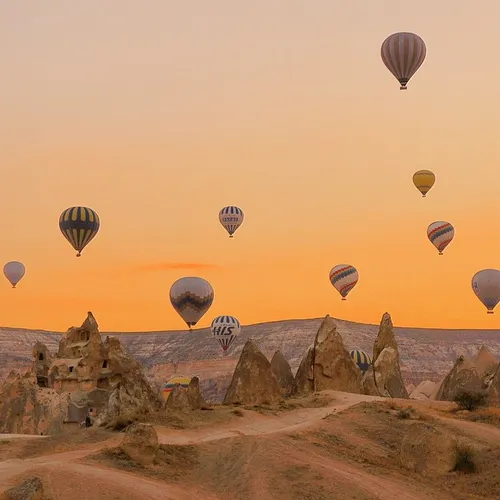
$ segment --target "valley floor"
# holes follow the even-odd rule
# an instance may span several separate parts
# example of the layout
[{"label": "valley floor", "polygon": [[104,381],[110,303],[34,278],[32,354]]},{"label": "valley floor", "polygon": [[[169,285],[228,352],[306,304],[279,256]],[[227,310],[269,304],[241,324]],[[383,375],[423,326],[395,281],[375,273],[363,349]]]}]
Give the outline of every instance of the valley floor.
[{"label": "valley floor", "polygon": [[[0,435],[0,493],[18,483],[23,477],[40,476],[53,499],[104,500],[160,499],[165,500],[248,500],[257,498],[261,500],[469,500],[482,498],[500,498],[500,472],[495,469],[495,458],[500,454],[500,427],[462,420],[449,411],[450,403],[393,400],[336,392],[324,392],[294,406],[221,408],[200,413],[195,420],[177,418],[175,426],[155,424],[164,458],[152,467],[142,467],[126,459],[118,449],[124,434],[84,428],[70,436],[51,437]],[[451,473],[443,474],[409,472],[401,467],[398,450],[411,424],[424,423],[457,436],[475,447],[479,470],[473,474]],[[414,407],[411,415],[401,417],[401,407]]]}]

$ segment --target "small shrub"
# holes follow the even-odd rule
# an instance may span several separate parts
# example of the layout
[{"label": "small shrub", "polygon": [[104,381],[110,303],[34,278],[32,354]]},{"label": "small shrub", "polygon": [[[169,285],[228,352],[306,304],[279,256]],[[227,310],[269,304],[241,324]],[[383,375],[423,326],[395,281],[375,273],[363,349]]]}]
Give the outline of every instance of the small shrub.
[{"label": "small shrub", "polygon": [[414,411],[413,408],[401,408],[398,412],[397,414],[398,418],[403,419],[408,419],[412,417]]},{"label": "small shrub", "polygon": [[488,394],[483,391],[468,391],[463,389],[456,392],[453,399],[460,409],[464,410],[473,411],[480,407],[485,406],[488,402]]},{"label": "small shrub", "polygon": [[461,442],[457,442],[454,447],[455,457],[455,465],[453,470],[457,472],[468,473],[473,473],[477,471],[477,467],[474,460],[475,456],[475,451],[472,447],[465,443]]},{"label": "small shrub", "polygon": [[242,410],[238,409],[235,409],[230,412],[239,417],[243,417],[244,416],[244,412],[243,414]]}]

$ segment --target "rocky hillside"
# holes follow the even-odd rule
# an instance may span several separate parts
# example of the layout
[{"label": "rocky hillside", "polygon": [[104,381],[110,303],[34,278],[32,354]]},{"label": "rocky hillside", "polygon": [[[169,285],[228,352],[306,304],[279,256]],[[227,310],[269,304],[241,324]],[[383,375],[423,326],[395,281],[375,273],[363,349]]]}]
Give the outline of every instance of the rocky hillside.
[{"label": "rocky hillside", "polygon": [[[305,350],[313,341],[322,319],[289,320],[245,326],[241,335],[234,343],[229,355],[224,357],[219,344],[212,339],[208,329],[195,330],[191,333],[184,331],[147,332],[127,333],[109,332],[102,335],[116,336],[135,358],[148,369],[150,377],[160,384],[175,372],[187,375],[199,375],[205,388],[210,379],[230,378],[245,342],[251,337],[270,360],[275,350],[281,350],[295,372]],[[395,332],[400,351],[402,372],[406,382],[416,385],[422,380],[438,380],[448,372],[459,355],[474,357],[484,344],[495,356],[500,357],[500,330],[449,330],[406,328],[395,327]],[[30,365],[31,361],[32,346],[38,341],[45,343],[51,351],[55,352],[61,333],[32,330],[1,328],[0,333],[0,377],[5,378],[10,370]],[[347,348],[360,348],[371,354],[379,326],[335,320]]]}]

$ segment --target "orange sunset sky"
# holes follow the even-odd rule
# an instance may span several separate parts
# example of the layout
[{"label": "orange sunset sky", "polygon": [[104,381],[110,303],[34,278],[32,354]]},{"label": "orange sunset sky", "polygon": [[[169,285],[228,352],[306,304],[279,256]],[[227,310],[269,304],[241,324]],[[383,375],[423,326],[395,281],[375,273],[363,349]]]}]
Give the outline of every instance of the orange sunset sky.
[{"label": "orange sunset sky", "polygon": [[[165,0],[17,0],[0,4],[0,127],[2,263],[17,259],[26,264],[27,274],[14,291],[2,276],[0,291],[0,325],[62,330],[83,320],[88,309],[93,311],[103,330],[185,329],[185,325],[169,303],[169,288],[178,277],[194,275],[208,279],[216,292],[213,305],[197,326],[206,327],[217,314],[234,314],[243,324],[280,319],[331,316],[362,322],[376,323],[389,310],[396,325],[450,328],[500,328],[500,310],[490,316],[471,290],[471,276],[481,268],[500,268],[500,201],[499,136],[500,128],[498,0],[421,0],[413,3],[396,0],[252,0],[175,1]],[[427,58],[404,92],[380,60],[382,40],[395,31],[414,31],[427,43]],[[79,259],[58,228],[59,213],[71,205],[88,205],[100,215],[101,230]],[[360,281],[344,303],[328,280],[329,269],[339,263],[353,264],[359,271]],[[426,237],[426,227],[435,220],[446,220],[455,225],[456,237],[441,257]],[[218,210],[229,203],[240,206],[247,217],[232,241],[218,221]],[[411,184],[414,171],[424,168],[433,170],[438,180],[426,199]]]}]

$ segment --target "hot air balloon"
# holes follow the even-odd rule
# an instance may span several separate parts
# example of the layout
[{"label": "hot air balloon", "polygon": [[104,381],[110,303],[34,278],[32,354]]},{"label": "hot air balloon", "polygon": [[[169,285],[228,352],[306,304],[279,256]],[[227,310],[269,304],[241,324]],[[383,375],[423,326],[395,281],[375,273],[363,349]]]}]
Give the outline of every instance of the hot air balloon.
[{"label": "hot air balloon", "polygon": [[219,215],[219,219],[222,225],[227,231],[229,233],[229,237],[232,238],[234,233],[240,226],[243,222],[244,218],[244,214],[241,209],[235,206],[227,206],[220,210]]},{"label": "hot air balloon", "polygon": [[96,235],[100,227],[100,221],[97,213],[87,207],[75,206],[67,209],[62,212],[59,221],[59,227],[64,236],[77,252],[77,257],[80,257],[82,251]]},{"label": "hot air balloon", "polygon": [[479,299],[485,306],[487,309],[487,314],[493,314],[494,309],[500,300],[500,271],[495,269],[484,269],[475,274],[472,279],[472,287],[474,292]]},{"label": "hot air balloon", "polygon": [[371,358],[368,354],[360,350],[357,349],[350,351],[350,355],[353,360],[362,372],[364,374],[368,369],[371,366],[372,362]]},{"label": "hot air balloon", "polygon": [[25,266],[21,262],[15,261],[11,261],[6,264],[5,265],[3,270],[6,277],[12,285],[12,288],[16,288],[17,283],[22,279],[25,274]]},{"label": "hot air balloon", "polygon": [[413,182],[415,186],[421,193],[424,198],[428,192],[433,186],[435,182],[435,174],[428,170],[420,170],[415,172],[413,176]]},{"label": "hot air balloon", "polygon": [[221,346],[224,353],[229,349],[234,340],[241,332],[241,326],[238,320],[232,316],[218,316],[213,321],[211,325],[211,332]]},{"label": "hot air balloon", "polygon": [[329,278],[331,283],[335,287],[342,297],[342,300],[346,300],[347,295],[354,287],[357,283],[359,278],[358,272],[353,266],[345,264],[341,264],[336,266],[332,268],[329,274]]},{"label": "hot air balloon", "polygon": [[453,226],[451,223],[443,221],[437,221],[429,224],[427,231],[427,235],[432,244],[436,247],[439,252],[439,255],[443,255],[443,251],[454,238],[455,231]]},{"label": "hot air balloon", "polygon": [[172,286],[170,290],[170,300],[174,308],[186,323],[191,331],[193,326],[200,320],[210,307],[214,299],[214,291],[209,282],[202,278],[196,277],[185,277],[176,281]]},{"label": "hot air balloon", "polygon": [[416,34],[405,32],[399,32],[391,35],[383,41],[381,48],[381,56],[385,65],[400,83],[400,90],[406,90],[408,82],[424,62],[426,55],[426,46],[423,40]]},{"label": "hot air balloon", "polygon": [[192,379],[192,377],[187,377],[180,375],[172,378],[163,386],[162,391],[163,397],[165,401],[169,398],[170,394],[178,383],[183,390],[187,390]]}]

